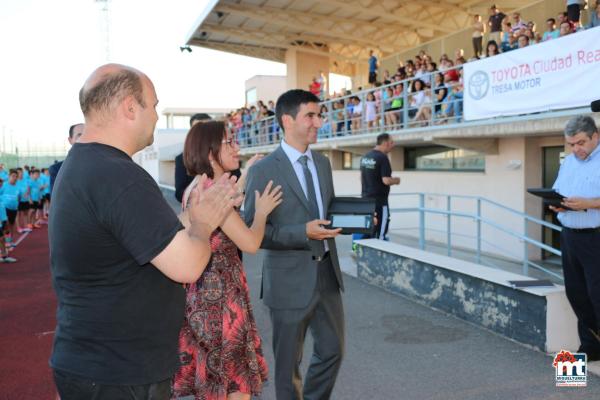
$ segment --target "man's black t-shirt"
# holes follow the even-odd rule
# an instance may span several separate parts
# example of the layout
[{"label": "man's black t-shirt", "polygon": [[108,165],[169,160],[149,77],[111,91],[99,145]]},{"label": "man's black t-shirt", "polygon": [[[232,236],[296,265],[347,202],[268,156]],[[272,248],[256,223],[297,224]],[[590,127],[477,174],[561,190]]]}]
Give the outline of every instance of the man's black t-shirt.
[{"label": "man's black t-shirt", "polygon": [[362,189],[362,197],[370,197],[376,199],[386,205],[390,191],[390,186],[384,184],[382,178],[391,176],[391,166],[388,157],[383,152],[376,150],[372,150],[362,157],[360,165]]},{"label": "man's black t-shirt", "polygon": [[169,279],[150,263],[171,241],[182,226],[172,209],[167,204],[154,180],[125,153],[113,147],[96,143],[75,143],[61,168],[55,183],[49,226],[51,268],[53,284],[58,298],[57,325],[50,364],[53,368],[105,384],[120,385],[138,385],[161,381],[170,378],[178,367],[178,336],[184,316],[185,296],[183,286]]},{"label": "man's black t-shirt", "polygon": [[494,14],[490,16],[488,20],[490,24],[490,31],[493,32],[501,32],[502,30],[502,22],[506,16],[504,13],[500,12],[498,14]]}]

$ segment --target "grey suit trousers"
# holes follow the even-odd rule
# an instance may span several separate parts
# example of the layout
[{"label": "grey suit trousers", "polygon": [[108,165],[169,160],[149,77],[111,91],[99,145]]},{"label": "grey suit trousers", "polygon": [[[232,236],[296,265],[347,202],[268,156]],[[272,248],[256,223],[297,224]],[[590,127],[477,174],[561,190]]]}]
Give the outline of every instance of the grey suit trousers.
[{"label": "grey suit trousers", "polygon": [[[318,283],[310,302],[306,307],[298,309],[278,309],[270,308],[270,314],[273,327],[273,349],[275,357],[275,374],[276,396],[278,400],[321,400],[330,398],[341,363],[344,351],[344,321],[343,306],[339,288],[330,259],[326,258],[318,264]],[[314,350],[303,386],[299,367],[302,360],[303,349],[306,332],[309,328],[314,340]]]}]

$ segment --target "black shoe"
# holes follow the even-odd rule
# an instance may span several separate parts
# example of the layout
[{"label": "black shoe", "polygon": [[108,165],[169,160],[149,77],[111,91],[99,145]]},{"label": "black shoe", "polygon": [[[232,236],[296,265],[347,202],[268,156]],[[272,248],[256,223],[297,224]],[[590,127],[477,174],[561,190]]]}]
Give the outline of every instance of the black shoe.
[{"label": "black shoe", "polygon": [[581,347],[577,350],[577,353],[585,353],[587,356],[587,361],[599,361],[600,359],[600,350],[586,350],[585,348]]}]

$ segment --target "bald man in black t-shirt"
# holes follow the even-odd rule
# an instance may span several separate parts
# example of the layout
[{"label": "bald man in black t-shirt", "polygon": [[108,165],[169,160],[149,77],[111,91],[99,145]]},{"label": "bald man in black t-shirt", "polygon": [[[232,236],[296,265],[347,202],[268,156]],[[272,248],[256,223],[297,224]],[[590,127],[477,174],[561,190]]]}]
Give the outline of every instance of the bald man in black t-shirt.
[{"label": "bald man in black t-shirt", "polygon": [[382,133],[377,138],[377,145],[369,152],[362,157],[360,165],[362,190],[362,197],[374,198],[376,202],[377,223],[375,230],[375,238],[387,240],[387,233],[390,219],[388,201],[390,186],[400,184],[400,178],[391,176],[392,172],[390,163],[387,154],[392,150],[394,143],[390,135],[386,133]]}]

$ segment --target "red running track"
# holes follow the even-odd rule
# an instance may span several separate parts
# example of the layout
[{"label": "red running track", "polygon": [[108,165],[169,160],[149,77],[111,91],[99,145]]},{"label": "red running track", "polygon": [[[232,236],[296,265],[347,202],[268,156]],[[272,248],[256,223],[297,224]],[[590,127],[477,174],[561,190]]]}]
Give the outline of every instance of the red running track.
[{"label": "red running track", "polygon": [[11,255],[20,261],[13,264],[0,263],[0,400],[29,399],[55,399],[55,389],[48,361],[50,356],[55,325],[56,299],[52,286],[50,274],[47,226],[43,224],[41,229],[36,229],[23,239]]}]

